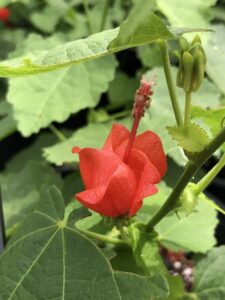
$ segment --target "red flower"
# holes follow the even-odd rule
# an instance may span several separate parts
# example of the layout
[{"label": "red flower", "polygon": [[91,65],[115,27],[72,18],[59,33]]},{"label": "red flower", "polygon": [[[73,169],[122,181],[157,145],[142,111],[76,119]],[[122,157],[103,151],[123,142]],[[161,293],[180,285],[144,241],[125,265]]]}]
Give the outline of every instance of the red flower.
[{"label": "red flower", "polygon": [[142,205],[143,198],[156,193],[157,191],[155,184],[160,182],[161,178],[165,174],[167,167],[166,159],[160,138],[155,133],[148,131],[136,136],[136,132],[141,118],[144,114],[146,108],[150,106],[151,100],[150,96],[153,94],[151,88],[154,82],[149,82],[142,78],[140,87],[136,92],[133,112],[134,120],[131,132],[122,125],[118,124],[113,125],[110,133],[102,149],[85,148],[81,150],[78,146],[73,148],[73,153],[79,153],[80,163],[80,171],[86,190],[75,195],[75,197],[85,206],[103,215],[114,217],[135,215]]},{"label": "red flower", "polygon": [[8,23],[9,19],[10,12],[8,8],[0,8],[0,21],[1,21],[6,24]]},{"label": "red flower", "polygon": [[155,184],[160,182],[161,177],[165,174],[167,166],[165,156],[160,139],[154,132],[147,131],[135,138],[128,162],[124,164],[123,157],[129,140],[130,132],[123,126],[119,124],[114,124],[112,129],[102,149],[85,148],[81,150],[77,147],[72,148],[74,153],[79,153],[80,161],[80,171],[86,190],[77,194],[76,197],[83,205],[101,214],[112,217],[125,216],[125,215],[132,216],[140,209],[144,197],[155,194],[157,191]]}]

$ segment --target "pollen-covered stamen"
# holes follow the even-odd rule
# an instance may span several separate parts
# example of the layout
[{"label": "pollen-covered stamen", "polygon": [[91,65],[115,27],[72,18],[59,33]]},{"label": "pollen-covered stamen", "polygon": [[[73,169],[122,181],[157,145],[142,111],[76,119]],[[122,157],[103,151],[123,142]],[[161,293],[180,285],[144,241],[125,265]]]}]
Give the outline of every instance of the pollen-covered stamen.
[{"label": "pollen-covered stamen", "polygon": [[127,147],[124,154],[123,160],[126,164],[127,163],[129,158],[132,147],[136,134],[137,130],[141,117],[143,117],[146,110],[150,107],[151,101],[151,97],[153,93],[152,88],[155,84],[155,80],[147,81],[145,77],[142,77],[140,86],[138,90],[136,91],[132,115],[134,118],[134,120],[131,131]]}]

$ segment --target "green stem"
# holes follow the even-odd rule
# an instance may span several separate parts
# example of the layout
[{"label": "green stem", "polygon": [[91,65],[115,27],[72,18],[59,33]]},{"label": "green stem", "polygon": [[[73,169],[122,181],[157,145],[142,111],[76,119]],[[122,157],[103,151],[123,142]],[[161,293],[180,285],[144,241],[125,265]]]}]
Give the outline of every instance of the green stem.
[{"label": "green stem", "polygon": [[176,120],[178,126],[181,126],[183,123],[181,112],[177,96],[175,87],[172,76],[168,49],[167,42],[165,41],[160,40],[159,43],[160,50],[161,54],[162,62],[166,79],[169,92]]},{"label": "green stem", "polygon": [[198,154],[198,158],[194,161],[190,161],[188,162],[184,171],[182,175],[178,181],[175,187],[169,196],[164,204],[155,215],[151,218],[146,227],[147,230],[150,230],[158,223],[171,211],[175,208],[183,191],[198,170],[209,158],[225,141],[225,127],[223,127],[217,135],[208,145],[205,150]]},{"label": "green stem", "polygon": [[197,195],[204,191],[207,187],[217,175],[222,169],[225,165],[225,152],[217,164],[201,179],[196,186],[196,193]]},{"label": "green stem", "polygon": [[66,138],[63,133],[59,130],[52,124],[51,125],[50,123],[49,128],[60,141],[65,141],[66,139]]},{"label": "green stem", "polygon": [[184,125],[188,125],[189,121],[190,123],[191,109],[191,92],[186,92],[185,99],[185,112]]},{"label": "green stem", "polygon": [[102,17],[100,28],[100,32],[104,30],[107,16],[108,15],[109,5],[109,0],[105,0],[104,5]]},{"label": "green stem", "polygon": [[91,34],[93,33],[93,29],[91,17],[90,11],[88,5],[88,0],[82,0],[83,4],[83,5],[87,19],[88,23],[89,30]]},{"label": "green stem", "polygon": [[101,241],[105,243],[108,243],[120,246],[124,246],[128,247],[129,245],[126,241],[119,239],[110,237],[97,233],[82,229],[76,227],[77,230],[86,236],[90,238],[97,239],[95,240]]}]

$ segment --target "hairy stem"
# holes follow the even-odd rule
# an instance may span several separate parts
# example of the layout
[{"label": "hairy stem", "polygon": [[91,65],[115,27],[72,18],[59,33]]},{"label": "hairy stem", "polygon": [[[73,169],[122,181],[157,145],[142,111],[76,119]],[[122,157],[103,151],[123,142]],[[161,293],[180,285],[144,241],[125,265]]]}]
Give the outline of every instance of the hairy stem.
[{"label": "hairy stem", "polygon": [[106,243],[114,244],[115,245],[129,247],[129,243],[123,240],[106,236],[101,234],[86,230],[82,229],[76,227],[77,230],[81,233],[90,238],[92,238],[99,241]]},{"label": "hairy stem", "polygon": [[158,223],[171,211],[175,208],[183,191],[188,184],[190,182],[197,171],[209,158],[225,141],[225,127],[223,127],[217,135],[206,147],[201,153],[198,153],[198,158],[193,161],[189,161],[186,166],[184,171],[173,190],[162,207],[159,210],[151,219],[146,226],[147,230],[150,230]]},{"label": "hairy stem", "polygon": [[190,123],[191,109],[191,92],[186,92],[185,99],[185,112],[184,125],[188,125],[189,121]]},{"label": "hairy stem", "polygon": [[168,42],[160,40],[159,43],[160,50],[161,54],[162,62],[166,79],[169,92],[172,105],[177,124],[179,126],[181,126],[183,123],[182,116],[178,100],[175,87],[172,76],[171,71],[169,55],[167,43]]}]

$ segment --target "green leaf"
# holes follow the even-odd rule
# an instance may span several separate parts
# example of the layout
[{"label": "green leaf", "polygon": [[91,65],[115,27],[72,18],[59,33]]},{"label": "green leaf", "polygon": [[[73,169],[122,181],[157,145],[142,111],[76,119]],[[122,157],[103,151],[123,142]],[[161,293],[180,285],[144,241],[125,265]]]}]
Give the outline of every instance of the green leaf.
[{"label": "green leaf", "polygon": [[223,121],[225,117],[225,106],[217,108],[211,108],[205,109],[197,106],[193,106],[195,107],[192,107],[192,111],[191,113],[193,118],[195,118],[198,120],[202,120],[206,126],[210,128],[212,135],[215,136],[219,131],[221,127]]},{"label": "green leaf", "polygon": [[[215,245],[216,241],[214,234],[215,228],[218,222],[216,210],[215,210],[205,202],[199,200],[195,210],[187,217],[185,212],[178,211],[178,215],[174,213],[169,215],[162,220],[155,228],[156,231],[159,235],[157,239],[163,246],[174,251],[188,251],[204,253],[211,249]],[[146,222],[150,220],[151,216],[160,208],[167,198],[171,191],[171,188],[167,187],[162,181],[158,186],[159,191],[156,195],[149,197],[144,200],[144,204],[142,208],[138,213],[138,220]]]},{"label": "green leaf", "polygon": [[69,4],[68,6],[64,1],[57,0],[59,1],[48,1],[48,5],[45,6],[43,10],[35,11],[31,14],[30,19],[31,23],[38,29],[44,32],[48,33],[52,33],[54,30],[59,21],[67,12],[69,8]]},{"label": "green leaf", "polygon": [[208,75],[216,85],[223,94],[225,95],[225,88],[223,79],[224,75],[225,61],[225,43],[223,38],[225,33],[225,27],[222,23],[218,25],[214,25],[212,28],[214,31],[211,35],[209,40],[205,47],[206,54],[207,58],[207,73]]},{"label": "green leaf", "polygon": [[185,150],[189,152],[195,152],[195,153],[203,151],[208,143],[210,142],[210,140],[206,132],[199,125],[195,124],[191,124],[186,126],[178,127],[167,127],[168,130],[173,139],[177,141],[179,145],[180,146]]},{"label": "green leaf", "polygon": [[62,182],[60,176],[56,174],[54,170],[50,166],[42,162],[30,161],[16,172],[12,173],[8,173],[1,176],[1,186],[3,202],[3,206],[6,226],[7,229],[11,227],[15,224],[22,221],[25,216],[31,211],[38,200],[41,192],[46,189],[49,185],[54,184],[61,186]]},{"label": "green leaf", "polygon": [[[115,59],[111,56],[76,66],[67,68],[46,74],[41,74],[27,78],[16,78],[10,79],[10,85],[8,95],[8,101],[12,104],[14,116],[17,122],[17,127],[23,136],[27,137],[34,133],[36,133],[42,128],[44,128],[54,121],[63,122],[69,117],[71,113],[75,113],[87,107],[94,107],[98,103],[101,94],[107,90],[109,82],[113,79],[116,65]],[[32,35],[26,42],[29,48],[35,43],[39,42],[39,49],[48,46],[48,40],[41,39],[39,36]],[[57,43],[58,39],[50,38],[50,44]]]},{"label": "green leaf", "polygon": [[183,1],[182,0],[182,4],[179,0],[173,0],[169,1],[165,0],[157,0],[157,4],[158,8],[168,19],[171,25],[176,26],[194,26],[192,25],[204,28],[206,28],[209,26],[209,22],[211,18],[210,12],[210,8],[216,3],[216,0],[191,0],[187,2]]},{"label": "green leaf", "polygon": [[116,107],[116,108],[125,105],[129,104],[133,101],[135,93],[139,86],[139,83],[137,79],[133,78],[131,78],[124,73],[119,71],[116,75],[114,80],[110,83],[108,92],[110,103],[113,108]]},{"label": "green leaf", "polygon": [[96,124],[92,123],[84,127],[79,129],[69,138],[65,141],[44,149],[44,155],[47,160],[59,166],[65,163],[78,162],[78,155],[72,154],[72,149],[74,146],[78,146],[82,148],[86,147],[90,147],[97,148],[103,146],[105,140],[109,132],[112,122],[108,123],[100,123]]},{"label": "green leaf", "polygon": [[225,298],[225,278],[224,274],[225,254],[225,246],[220,246],[222,247],[212,249],[209,253],[198,262],[196,267],[195,274],[195,279],[193,292],[196,294],[196,299],[203,300],[220,300]]},{"label": "green leaf", "polygon": [[156,226],[156,230],[159,235],[158,240],[161,244],[170,249],[176,251],[190,251],[200,253],[205,253],[209,250],[216,244],[216,240],[214,236],[214,231],[218,221],[216,217],[217,215],[216,211],[207,204],[203,202],[199,202],[194,212],[187,217],[185,213],[179,212],[178,216],[174,214],[169,216],[165,218]]},{"label": "green leaf", "polygon": [[161,66],[161,58],[158,45],[154,44],[150,44],[152,45],[146,45],[142,46],[137,49],[137,53],[140,60],[143,65],[144,66],[149,68]]},{"label": "green leaf", "polygon": [[[129,293],[137,299],[149,300],[168,296],[168,288],[165,279],[160,275],[152,278],[148,278],[129,273],[118,272],[114,272],[106,258],[96,246],[96,245],[73,229],[64,217],[64,203],[59,190],[54,187],[50,187],[42,196],[39,204],[32,214],[28,217],[9,242],[5,250],[0,257],[0,297],[3,299],[61,299],[70,300],[74,299],[123,300],[131,299]],[[86,215],[84,209],[73,212],[73,222]]]},{"label": "green leaf", "polygon": [[168,282],[169,286],[169,297],[167,297],[159,300],[183,300],[184,292],[184,283],[182,277],[178,275],[167,275],[166,278]]},{"label": "green leaf", "polygon": [[[141,299],[145,300],[156,299],[162,297],[166,294],[168,295],[168,287],[164,280],[162,276],[159,275],[152,278],[148,278],[133,274],[129,273],[119,272],[115,272],[115,278],[121,297],[122,300],[132,300]],[[108,299],[110,298],[106,298],[104,299]]]},{"label": "green leaf", "polygon": [[[121,25],[121,28],[117,28],[101,32],[93,35],[87,38],[64,43],[48,51],[36,51],[32,53],[30,52],[20,58],[4,61],[0,63],[0,77],[10,77],[34,74],[51,71],[54,70],[82,62],[92,60],[106,55],[133,47],[152,42],[155,42],[159,39],[167,40],[170,39],[174,39],[175,37],[168,29],[161,19],[151,12],[146,13],[145,6],[141,5],[141,12],[136,21],[136,16],[132,15],[128,20]],[[143,20],[141,16],[144,16]]]},{"label": "green leaf", "polygon": [[132,10],[127,20],[123,22],[120,27],[120,31],[118,35],[109,45],[109,49],[113,50],[118,49],[123,49],[131,46],[132,45],[140,45],[152,42],[158,39],[173,39],[174,35],[170,32],[160,18],[151,12],[153,5],[153,1],[146,1],[144,6],[141,2],[136,4]]}]

